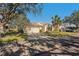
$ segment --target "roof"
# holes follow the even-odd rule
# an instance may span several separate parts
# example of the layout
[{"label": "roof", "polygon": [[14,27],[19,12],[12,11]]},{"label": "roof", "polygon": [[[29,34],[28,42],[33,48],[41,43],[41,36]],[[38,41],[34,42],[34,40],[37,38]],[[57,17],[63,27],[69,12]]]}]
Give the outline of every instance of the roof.
[{"label": "roof", "polygon": [[42,23],[31,23],[31,25],[29,26],[34,27],[42,27],[48,24]]}]

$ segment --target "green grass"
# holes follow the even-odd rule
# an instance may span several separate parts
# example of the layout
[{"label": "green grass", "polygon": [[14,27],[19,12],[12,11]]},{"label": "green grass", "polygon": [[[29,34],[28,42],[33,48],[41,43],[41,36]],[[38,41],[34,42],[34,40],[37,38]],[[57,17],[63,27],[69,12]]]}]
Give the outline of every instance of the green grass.
[{"label": "green grass", "polygon": [[0,38],[0,43],[6,43],[15,41],[19,41],[27,39],[27,35],[21,34],[17,34],[19,35],[8,35],[2,38]]},{"label": "green grass", "polygon": [[46,32],[45,34],[49,36],[56,37],[62,37],[69,36],[77,33],[69,32],[57,32],[53,31],[55,32]]}]

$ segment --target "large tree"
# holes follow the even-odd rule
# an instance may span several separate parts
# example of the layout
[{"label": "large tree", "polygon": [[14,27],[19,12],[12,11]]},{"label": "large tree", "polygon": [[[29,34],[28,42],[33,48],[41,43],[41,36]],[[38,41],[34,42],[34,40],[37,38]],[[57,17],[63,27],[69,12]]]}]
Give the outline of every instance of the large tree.
[{"label": "large tree", "polygon": [[64,18],[64,22],[67,22],[72,23],[79,27],[79,10],[72,12],[71,15]]},{"label": "large tree", "polygon": [[71,23],[71,19],[70,21],[71,17],[69,16],[65,16],[65,18],[63,20],[64,23]]},{"label": "large tree", "polygon": [[[6,24],[10,23],[10,21],[16,18],[17,20],[17,17],[20,17],[17,15],[22,14],[24,15],[22,16],[27,16],[27,13],[31,13],[36,14],[41,12],[42,7],[40,6],[43,4],[31,3],[5,3],[7,4],[2,3],[1,5],[0,3],[0,14],[3,16],[1,20],[0,21],[0,22],[4,23],[5,26]],[[27,19],[26,18],[26,20],[27,20]]]},{"label": "large tree", "polygon": [[21,30],[25,31],[26,27],[30,25],[30,21],[27,17],[22,14],[18,14],[16,19],[15,17],[14,19],[10,21],[10,24],[9,28],[13,28],[13,29],[17,28],[19,32]]},{"label": "large tree", "polygon": [[71,15],[71,19],[72,17],[71,22],[72,23],[73,23],[77,25],[79,28],[79,9],[78,11],[74,11]]},{"label": "large tree", "polygon": [[20,13],[27,15],[27,13],[34,13],[32,14],[40,13],[42,8],[41,5],[41,4],[32,3],[28,3],[24,4],[23,2],[23,4],[17,3],[13,4],[15,3],[9,3],[11,4],[8,3],[6,4],[0,4],[2,8],[2,11],[4,15],[4,18],[6,21],[11,20],[12,16],[13,18],[17,13],[21,14]]}]

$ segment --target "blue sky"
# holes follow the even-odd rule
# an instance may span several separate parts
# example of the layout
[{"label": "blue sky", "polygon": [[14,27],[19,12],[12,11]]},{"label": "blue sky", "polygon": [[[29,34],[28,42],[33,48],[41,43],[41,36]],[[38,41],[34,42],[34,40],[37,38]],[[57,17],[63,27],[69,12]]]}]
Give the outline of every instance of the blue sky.
[{"label": "blue sky", "polygon": [[55,15],[59,15],[61,18],[62,20],[65,16],[69,16],[74,10],[79,10],[79,4],[74,3],[76,4],[72,3],[73,4],[69,3],[71,4],[65,3],[44,3],[43,6],[44,7],[41,14],[36,16],[35,16],[32,14],[28,14],[28,16],[31,22],[40,22],[51,23],[51,17]]}]

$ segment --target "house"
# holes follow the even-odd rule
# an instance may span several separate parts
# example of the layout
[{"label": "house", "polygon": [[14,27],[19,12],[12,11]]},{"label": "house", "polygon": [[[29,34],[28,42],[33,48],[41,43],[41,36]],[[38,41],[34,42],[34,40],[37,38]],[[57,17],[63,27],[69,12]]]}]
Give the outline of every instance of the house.
[{"label": "house", "polygon": [[[37,33],[44,32],[48,31],[48,24],[46,23],[32,23],[28,25],[27,24],[26,28],[23,29],[24,33],[32,34],[33,33]],[[9,30],[10,31],[14,31],[18,32],[18,27],[17,26],[14,28],[10,27]],[[3,32],[4,28],[3,29],[3,25],[4,24],[0,23],[0,32]],[[7,26],[9,26],[8,24]]]},{"label": "house", "polygon": [[[72,23],[63,23],[60,27],[59,25],[59,30],[65,32],[75,32],[77,28],[78,27],[74,24]],[[55,28],[53,27],[55,26],[52,26],[52,30],[53,32]]]},{"label": "house", "polygon": [[31,23],[29,27],[28,25],[26,28],[27,33],[31,33],[29,34],[35,33],[46,32],[48,27],[48,24],[42,23]]},{"label": "house", "polygon": [[69,31],[73,32],[76,28],[77,26],[75,24],[69,23],[64,23],[60,26],[60,30],[63,31]]}]

